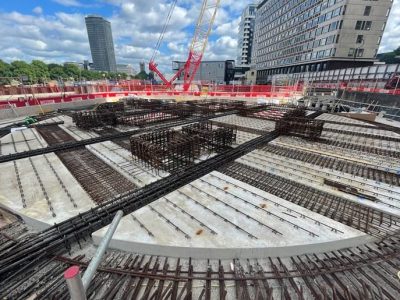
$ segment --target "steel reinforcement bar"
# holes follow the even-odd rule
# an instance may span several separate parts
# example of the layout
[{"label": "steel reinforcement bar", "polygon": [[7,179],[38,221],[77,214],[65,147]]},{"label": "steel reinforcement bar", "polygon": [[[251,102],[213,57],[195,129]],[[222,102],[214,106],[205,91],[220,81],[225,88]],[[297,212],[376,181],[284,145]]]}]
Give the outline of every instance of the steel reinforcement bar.
[{"label": "steel reinforcement bar", "polygon": [[400,138],[396,137],[386,136],[375,134],[366,133],[362,132],[358,132],[346,130],[331,128],[324,128],[324,131],[329,132],[337,133],[345,135],[354,136],[359,136],[372,139],[376,139],[395,142],[400,143]]},{"label": "steel reinforcement bar", "polygon": [[79,242],[80,239],[109,224],[117,210],[123,210],[125,215],[133,212],[179,188],[193,181],[257,148],[266,144],[274,139],[279,135],[275,131],[240,145],[236,148],[226,151],[212,158],[190,167],[184,171],[167,177],[146,186],[140,189],[128,192],[82,214],[55,225],[33,237],[20,242],[0,253],[0,279],[7,275],[10,272],[14,272],[21,269],[33,262],[48,255],[55,254],[64,247],[70,249],[72,241]]},{"label": "steel reinforcement bar", "polygon": [[[400,293],[396,276],[400,255],[400,242],[398,236],[388,238],[380,242],[371,243],[351,248],[315,254],[306,254],[284,258],[278,257],[266,257],[262,259],[247,259],[227,261],[214,261],[204,260],[204,264],[194,265],[191,260],[178,259],[174,264],[169,257],[158,257],[112,251],[105,256],[88,290],[88,299],[136,299],[141,294],[143,299],[165,299],[169,293],[176,295],[175,299],[201,298],[206,299],[226,299],[229,292],[229,299],[344,299],[398,299]],[[78,265],[83,272],[87,267],[90,257],[80,255],[70,258],[58,256],[27,268],[23,274],[12,275],[1,282],[0,298],[21,299],[30,298],[33,294],[38,299],[69,299],[62,273],[65,269],[72,265]],[[0,234],[6,231],[11,241],[22,233],[17,222],[9,229],[1,230]],[[10,232],[13,226],[17,231]],[[193,285],[193,280],[199,284]]]},{"label": "steel reinforcement bar", "polygon": [[89,139],[78,141],[74,141],[62,143],[56,145],[52,145],[45,148],[36,149],[7,155],[0,156],[0,163],[12,161],[18,159],[26,158],[30,157],[54,152],[58,151],[74,149],[88,145],[102,142],[110,140],[121,139],[140,133],[142,133],[160,129],[164,129],[176,126],[179,126],[196,122],[204,121],[223,116],[234,114],[236,112],[230,112],[222,114],[205,117],[187,118],[189,119],[182,120],[175,122],[167,122],[169,123],[154,126],[150,126],[142,129],[137,129],[129,131],[123,132],[114,133],[109,135],[105,135]]},{"label": "steel reinforcement bar", "polygon": [[273,174],[268,173],[252,167],[236,162],[217,170],[224,174],[270,193],[276,196],[318,213],[332,219],[378,238],[383,238],[389,235],[393,235],[400,230],[400,218],[396,217],[384,212],[351,201],[304,185]]},{"label": "steel reinforcement bar", "polygon": [[382,156],[386,156],[396,158],[400,158],[400,152],[398,151],[389,150],[381,148],[367,146],[338,140],[332,140],[324,138],[321,138],[317,140],[317,142],[322,144],[329,145],[342,148],[347,149],[363,152],[370,153]]},{"label": "steel reinforcement bar", "polygon": [[400,175],[394,173],[358,163],[349,161],[344,159],[341,159],[327,155],[318,154],[301,150],[284,147],[270,144],[263,148],[265,151],[289,158],[326,168],[343,172],[377,181],[386,183],[392,185],[400,186]]}]

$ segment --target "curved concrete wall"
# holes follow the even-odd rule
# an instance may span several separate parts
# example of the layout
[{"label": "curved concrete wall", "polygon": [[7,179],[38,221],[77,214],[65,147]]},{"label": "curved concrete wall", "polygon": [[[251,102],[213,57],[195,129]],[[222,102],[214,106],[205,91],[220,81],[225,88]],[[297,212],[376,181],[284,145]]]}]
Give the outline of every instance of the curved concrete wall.
[{"label": "curved concrete wall", "polygon": [[[321,243],[296,245],[297,246],[278,247],[244,248],[197,248],[166,246],[112,239],[109,247],[115,249],[131,252],[152,255],[156,255],[181,258],[208,259],[223,259],[246,258],[284,257],[313,253],[320,253],[352,247],[367,243],[375,239],[367,235],[363,235],[358,237]],[[95,244],[98,245],[103,237],[95,234],[92,237]]]}]

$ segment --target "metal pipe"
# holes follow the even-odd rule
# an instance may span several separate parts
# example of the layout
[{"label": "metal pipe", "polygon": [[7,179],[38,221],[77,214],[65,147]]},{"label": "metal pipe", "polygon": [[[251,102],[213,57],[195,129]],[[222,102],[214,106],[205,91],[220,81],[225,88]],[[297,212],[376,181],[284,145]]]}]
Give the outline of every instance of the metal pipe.
[{"label": "metal pipe", "polygon": [[67,269],[64,273],[64,278],[66,282],[71,299],[72,300],[86,300],[86,293],[82,282],[82,278],[81,278],[79,266],[71,266],[71,267]]},{"label": "metal pipe", "polygon": [[97,249],[95,254],[87,268],[82,278],[84,290],[87,290],[92,279],[101,261],[104,254],[108,247],[110,241],[123,215],[123,211],[119,210],[115,215],[113,220],[109,227],[107,232],[101,241]]}]

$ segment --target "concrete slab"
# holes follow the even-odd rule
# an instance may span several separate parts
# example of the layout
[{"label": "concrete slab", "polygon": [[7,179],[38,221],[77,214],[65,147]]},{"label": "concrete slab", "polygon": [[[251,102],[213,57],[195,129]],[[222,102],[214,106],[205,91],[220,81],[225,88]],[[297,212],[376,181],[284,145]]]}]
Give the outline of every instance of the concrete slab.
[{"label": "concrete slab", "polygon": [[[282,255],[282,251],[288,251],[292,253],[299,253],[343,245],[342,243],[359,243],[366,238],[365,234],[246,184],[217,172],[213,172],[195,181],[124,218],[113,238],[111,246],[119,249],[156,255],[160,254],[174,256],[206,258],[219,257],[262,257],[266,255]],[[99,241],[108,228],[104,228],[93,234],[95,242]],[[293,216],[286,216],[289,210]]]},{"label": "concrete slab", "polygon": [[129,151],[110,141],[100,143],[86,146],[86,148],[113,168],[117,171],[123,175],[129,180],[139,187],[142,187],[148,184],[158,180],[169,175],[169,173],[162,171],[157,172],[148,168],[142,163],[135,160],[134,159]]},{"label": "concrete slab", "polygon": [[391,137],[400,138],[400,134],[396,133],[395,132],[381,129],[373,128],[367,128],[354,126],[325,123],[324,125],[324,129],[328,129],[329,128],[348,131],[362,133],[377,135]]},{"label": "concrete slab", "polygon": [[386,156],[358,151],[320,143],[299,138],[293,137],[280,136],[270,143],[277,145],[311,152],[326,155],[359,163],[390,172],[396,173],[396,174],[400,173],[400,159],[391,157],[389,160]]},{"label": "concrete slab", "polygon": [[34,124],[47,124],[63,121],[65,122],[65,118],[68,116],[63,115],[59,115],[57,116],[43,120],[36,123]]},{"label": "concrete slab", "polygon": [[235,144],[233,145],[234,147],[242,144],[247,142],[260,136],[260,135],[255,134],[242,131],[238,130],[237,133],[237,139]]},{"label": "concrete slab", "polygon": [[[95,205],[87,194],[54,153],[37,156],[30,158],[0,164],[0,171],[2,175],[0,182],[0,205],[20,215],[29,224],[36,227],[43,228],[63,221],[82,212],[86,211]],[[19,184],[17,174],[19,177]]]},{"label": "concrete slab", "polygon": [[345,123],[352,124],[367,125],[374,126],[369,123],[347,117],[334,114],[326,113],[324,113],[319,116],[316,119],[332,121]]},{"label": "concrete slab", "polygon": [[321,138],[330,140],[335,141],[341,141],[354,144],[367,146],[372,147],[389,150],[400,151],[400,142],[394,141],[390,141],[381,139],[369,138],[361,136],[348,134],[338,133],[332,132],[328,132],[324,130],[322,133]]},{"label": "concrete slab", "polygon": [[[263,151],[256,150],[238,159],[237,161],[250,166],[264,171],[273,174],[301,183],[314,188],[349,200],[355,202],[364,206],[371,207],[395,216],[400,216],[400,189],[396,187],[389,187],[388,185],[379,183],[369,180],[364,180],[363,178],[350,176],[333,170],[316,168],[314,166],[291,159]],[[369,195],[374,196],[380,201],[376,202],[339,191],[334,188],[323,183],[325,178],[331,180],[337,181],[344,184],[352,186]]]},{"label": "concrete slab", "polygon": [[47,146],[47,144],[37,131],[36,129],[32,128],[28,128],[23,130],[10,133],[0,139],[0,151],[1,155],[5,155],[10,154],[32,150],[42,148]]},{"label": "concrete slab", "polygon": [[382,182],[376,181],[362,177],[339,171],[327,168],[317,167],[312,164],[285,157],[260,150],[257,150],[252,153],[261,158],[267,157],[277,161],[277,162],[293,166],[291,168],[296,170],[300,169],[304,169],[304,171],[315,176],[314,178],[321,177],[334,181],[338,181],[342,183],[356,188],[361,192],[376,197],[381,201],[388,203],[390,202],[394,207],[400,207],[400,187],[387,184]]}]

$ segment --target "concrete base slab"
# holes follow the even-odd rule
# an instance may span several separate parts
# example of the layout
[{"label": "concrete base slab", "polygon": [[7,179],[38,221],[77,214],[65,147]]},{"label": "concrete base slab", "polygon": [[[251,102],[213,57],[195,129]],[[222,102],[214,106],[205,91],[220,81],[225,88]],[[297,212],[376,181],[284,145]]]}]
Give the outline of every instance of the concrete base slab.
[{"label": "concrete base slab", "polygon": [[47,146],[47,143],[45,141],[37,131],[36,129],[32,128],[28,128],[23,130],[13,132],[1,138],[0,139],[0,155],[4,155],[17,153],[42,148]]},{"label": "concrete base slab", "polygon": [[100,143],[87,146],[85,147],[91,152],[98,157],[104,161],[117,171],[123,175],[137,186],[142,187],[148,184],[158,180],[169,175],[167,172],[161,171],[157,172],[148,168],[142,163],[135,160],[134,159],[129,151],[110,141]]},{"label": "concrete base slab", "polygon": [[29,224],[40,229],[58,223],[87,210],[95,206],[91,199],[54,153],[34,157],[0,164],[0,171],[2,175],[0,182],[0,205],[19,215]]},{"label": "concrete base slab", "polygon": [[[363,233],[303,208],[227,176],[217,172],[213,172],[200,179],[123,218],[111,242],[111,247],[123,250],[156,255],[164,255],[176,257],[211,258],[260,257],[282,255],[283,252],[290,255],[344,247],[364,242],[367,236]],[[92,234],[96,244],[102,237],[108,228],[104,228]],[[287,215],[288,210],[292,216]]]}]

